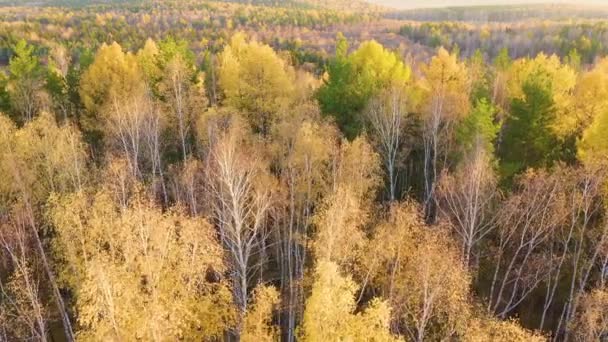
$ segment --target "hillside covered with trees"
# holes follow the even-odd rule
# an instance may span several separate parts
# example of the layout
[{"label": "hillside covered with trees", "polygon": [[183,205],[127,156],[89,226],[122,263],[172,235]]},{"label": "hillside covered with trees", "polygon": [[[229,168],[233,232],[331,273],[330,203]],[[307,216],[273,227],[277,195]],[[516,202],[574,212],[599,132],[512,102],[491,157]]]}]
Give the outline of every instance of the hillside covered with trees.
[{"label": "hillside covered with trees", "polygon": [[430,10],[398,12],[360,2],[334,1],[67,1],[51,0],[29,6],[4,1],[0,8],[0,341],[498,341],[602,341],[608,337],[608,62],[604,21],[577,15],[570,21],[427,21]]}]

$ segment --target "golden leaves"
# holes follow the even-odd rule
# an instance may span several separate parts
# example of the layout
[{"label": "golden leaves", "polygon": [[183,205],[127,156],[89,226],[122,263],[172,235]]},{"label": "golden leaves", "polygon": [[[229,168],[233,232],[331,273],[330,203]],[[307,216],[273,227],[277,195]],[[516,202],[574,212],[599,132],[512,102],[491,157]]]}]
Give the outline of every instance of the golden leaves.
[{"label": "golden leaves", "polygon": [[91,200],[88,194],[81,192],[53,201],[50,216],[57,229],[58,238],[55,250],[65,262],[62,278],[75,290],[77,308],[82,329],[81,336],[85,340],[142,338],[150,340],[174,339],[188,336],[197,338],[219,336],[232,321],[231,296],[225,283],[206,280],[208,273],[223,272],[223,253],[211,226],[204,219],[187,217],[177,208],[163,213],[150,202],[136,193],[126,208],[116,203],[108,192],[100,191]]}]

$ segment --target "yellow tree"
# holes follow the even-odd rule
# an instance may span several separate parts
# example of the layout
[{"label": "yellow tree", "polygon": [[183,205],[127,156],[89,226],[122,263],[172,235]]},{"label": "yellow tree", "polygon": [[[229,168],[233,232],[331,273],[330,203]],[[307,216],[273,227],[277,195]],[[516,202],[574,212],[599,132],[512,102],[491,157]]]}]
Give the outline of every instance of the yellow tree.
[{"label": "yellow tree", "polygon": [[341,187],[347,187],[358,198],[367,203],[374,200],[377,191],[382,182],[381,175],[382,173],[380,156],[375,152],[373,147],[365,136],[359,136],[351,142],[343,139],[339,148],[336,148],[332,162],[332,188],[334,192]]},{"label": "yellow tree", "polygon": [[129,101],[131,97],[140,95],[145,92],[146,84],[136,56],[130,53],[124,53],[120,45],[115,42],[110,45],[103,44],[96,53],[94,61],[82,75],[79,92],[87,112],[83,118],[82,123],[85,129],[95,131],[103,131],[105,122],[104,117]]},{"label": "yellow tree", "polygon": [[594,68],[586,72],[580,74],[572,91],[572,97],[570,105],[567,109],[567,115],[562,115],[560,123],[560,128],[563,132],[573,134],[579,137],[586,128],[593,123],[596,118],[608,110],[608,59],[604,58],[598,62]]},{"label": "yellow tree", "polygon": [[419,83],[423,98],[421,102],[423,117],[424,173],[424,202],[427,218],[434,222],[435,216],[435,198],[436,182],[440,172],[448,166],[447,150],[453,137],[453,127],[468,112],[469,104],[469,83],[467,77],[467,70],[465,64],[459,62],[456,55],[450,53],[441,47],[437,53],[423,69],[423,77]]},{"label": "yellow tree", "polygon": [[363,206],[360,199],[347,187],[340,187],[337,191],[328,197],[322,207],[318,209],[316,218],[317,234],[313,245],[316,257],[320,259],[332,261],[339,265],[344,265],[353,264],[359,258],[359,254],[366,241],[365,235],[362,229],[363,225],[368,221],[369,213]]},{"label": "yellow tree", "polygon": [[92,194],[82,191],[70,195],[52,198],[49,215],[57,233],[54,248],[61,261],[61,279],[73,290],[80,328],[78,335],[82,340],[126,340],[143,339],[153,341],[204,339],[221,336],[234,319],[230,291],[221,275],[224,270],[223,253],[212,226],[203,219],[186,217],[177,207],[163,212],[137,191],[129,198],[127,207],[120,205],[106,189]]},{"label": "yellow tree", "polygon": [[333,160],[333,190],[325,198],[315,216],[316,234],[312,245],[316,259],[314,279],[310,296],[306,302],[299,335],[303,341],[331,340],[336,341],[364,341],[368,340],[387,341],[396,340],[389,332],[390,312],[388,304],[379,300],[370,300],[369,307],[362,313],[354,314],[358,302],[355,297],[358,287],[350,277],[341,274],[341,270],[356,270],[367,240],[363,228],[370,215],[371,201],[380,181],[378,176],[380,167],[378,156],[362,136],[351,143],[344,141]]},{"label": "yellow tree", "polygon": [[317,121],[318,111],[313,107],[300,106],[302,112],[277,123],[273,131],[273,156],[279,166],[279,175],[282,188],[279,206],[281,210],[281,221],[273,231],[273,236],[278,245],[277,258],[280,262],[280,270],[282,305],[286,318],[281,320],[288,340],[293,341],[295,328],[302,315],[304,300],[304,285],[305,267],[310,259],[309,247],[312,235],[313,214],[331,189],[331,173],[333,148],[337,148],[337,131],[334,126]]},{"label": "yellow tree", "polygon": [[605,165],[608,161],[608,135],[605,133],[608,128],[608,110],[605,110],[594,117],[590,125],[584,130],[581,138],[577,144],[577,148],[578,158],[586,164],[600,164]]},{"label": "yellow tree", "polygon": [[396,337],[391,334],[389,329],[390,317],[390,309],[387,303],[379,300],[372,300],[369,306],[361,313],[354,313],[356,307],[355,294],[357,290],[357,286],[351,278],[340,273],[338,265],[333,262],[321,259],[315,267],[314,280],[310,296],[307,300],[302,324],[299,331],[299,339],[305,341],[399,341]]},{"label": "yellow tree", "polygon": [[23,227],[28,229],[28,234],[40,259],[40,265],[45,274],[52,295],[63,323],[65,335],[68,340],[73,340],[71,323],[51,265],[41,237],[41,209],[51,192],[61,193],[79,189],[85,182],[86,153],[79,131],[70,125],[58,126],[50,114],[42,113],[20,129],[16,129],[9,119],[0,115],[0,130],[4,133],[0,138],[0,195],[2,199],[1,206],[5,213],[21,217]]},{"label": "yellow tree", "polygon": [[166,198],[165,186],[162,174],[163,170],[161,163],[161,145],[160,136],[165,124],[164,119],[160,114],[159,105],[153,101],[143,68],[140,64],[137,56],[129,52],[125,53],[119,44],[115,43],[109,45],[103,45],[98,51],[93,62],[82,76],[79,91],[86,109],[86,114],[82,121],[83,126],[93,136],[105,139],[105,143],[111,152],[119,151],[125,156],[133,175],[141,179],[146,175],[145,171],[149,171],[153,181],[159,180],[162,191]]},{"label": "yellow tree", "polygon": [[279,336],[277,327],[272,324],[272,317],[273,311],[279,302],[279,293],[274,287],[270,286],[259,285],[254,291],[250,308],[245,317],[241,339],[244,342],[270,342],[277,341]]},{"label": "yellow tree", "polygon": [[377,287],[393,308],[392,320],[399,331],[405,331],[413,341],[436,340],[448,338],[462,334],[470,315],[469,300],[468,296],[470,279],[465,267],[459,261],[459,253],[443,228],[426,226],[417,205],[411,202],[406,202],[392,207],[388,218],[377,227],[365,258],[365,266],[373,285]]},{"label": "yellow tree", "polygon": [[248,117],[250,124],[257,130],[265,134],[269,132],[270,125],[276,120],[278,116],[285,113],[294,96],[294,86],[295,74],[293,68],[277,55],[270,46],[253,41],[247,42],[244,35],[240,33],[233,36],[231,40],[219,57],[219,85],[225,97],[224,104],[231,106],[244,112]]},{"label": "yellow tree", "polygon": [[312,244],[316,258],[334,262],[341,266],[353,266],[358,260],[366,239],[363,227],[369,220],[373,199],[380,182],[380,164],[378,155],[374,152],[372,147],[363,136],[355,139],[352,143],[344,140],[341,146],[334,157],[332,175],[333,187],[316,212],[314,221],[316,228],[315,240]]}]

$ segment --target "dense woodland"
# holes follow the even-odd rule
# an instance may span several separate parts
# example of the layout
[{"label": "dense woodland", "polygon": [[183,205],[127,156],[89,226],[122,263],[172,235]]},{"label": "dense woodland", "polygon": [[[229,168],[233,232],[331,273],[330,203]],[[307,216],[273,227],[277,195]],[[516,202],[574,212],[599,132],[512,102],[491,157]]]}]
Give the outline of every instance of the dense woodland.
[{"label": "dense woodland", "polygon": [[[581,18],[579,22],[538,24],[538,35],[523,29],[534,23],[430,23],[385,18],[396,14],[360,3],[343,11],[330,1],[215,2],[190,0],[89,3],[52,1],[46,7],[0,6],[0,153],[0,341],[506,341],[599,341],[608,338],[608,119],[608,63],[603,22]],[[518,38],[500,48],[505,33]]]}]

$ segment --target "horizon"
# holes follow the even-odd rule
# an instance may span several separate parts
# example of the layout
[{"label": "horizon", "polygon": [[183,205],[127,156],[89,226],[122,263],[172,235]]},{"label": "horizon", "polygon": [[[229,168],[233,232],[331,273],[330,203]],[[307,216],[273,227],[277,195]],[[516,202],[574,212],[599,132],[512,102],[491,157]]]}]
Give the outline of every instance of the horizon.
[{"label": "horizon", "polygon": [[458,7],[481,6],[492,6],[515,5],[549,4],[594,5],[604,5],[608,6],[608,0],[585,0],[581,1],[567,0],[554,0],[550,1],[534,0],[449,0],[427,0],[429,1],[419,0],[365,0],[368,2],[376,5],[380,5],[402,10],[407,9],[439,8]]}]

